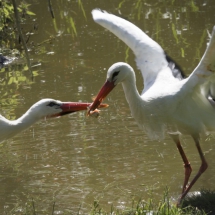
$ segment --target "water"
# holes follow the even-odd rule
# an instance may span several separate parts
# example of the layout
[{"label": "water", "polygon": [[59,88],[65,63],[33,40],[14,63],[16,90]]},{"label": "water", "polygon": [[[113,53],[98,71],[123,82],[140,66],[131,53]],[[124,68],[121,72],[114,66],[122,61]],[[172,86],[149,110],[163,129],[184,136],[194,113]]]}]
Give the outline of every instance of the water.
[{"label": "water", "polygon": [[[102,207],[109,211],[112,203],[115,207],[121,208],[131,205],[132,198],[147,198],[150,189],[154,190],[155,198],[160,198],[166,186],[170,187],[170,194],[174,199],[180,194],[184,172],[181,158],[173,142],[167,137],[164,141],[158,142],[150,141],[138,127],[132,117],[121,86],[118,86],[108,97],[106,101],[110,106],[102,111],[99,119],[87,118],[85,111],[53,120],[41,121],[15,137],[3,143],[0,149],[1,162],[0,167],[0,211],[9,211],[17,202],[23,204],[28,199],[34,198],[36,207],[40,214],[52,211],[53,202],[55,202],[55,209],[59,214],[69,210],[73,212],[78,212],[80,207],[81,212],[85,213],[89,212],[94,200],[99,200]],[[142,78],[136,68],[132,51],[126,58],[126,46],[113,35],[94,23],[91,17],[91,10],[98,7],[116,14],[120,11],[124,17],[130,20],[144,30],[164,48],[172,58],[177,60],[187,75],[194,69],[203,53],[208,40],[207,29],[210,33],[215,19],[213,1],[195,1],[171,3],[173,1],[141,1],[139,14],[135,6],[135,1],[127,1],[118,9],[120,1],[100,1],[92,0],[83,3],[86,19],[77,3],[72,1],[52,2],[57,24],[52,21],[46,2],[33,0],[30,9],[37,14],[36,20],[29,19],[25,25],[27,32],[36,22],[39,28],[29,40],[35,44],[29,44],[31,50],[30,54],[34,67],[35,78],[33,82],[28,71],[23,71],[23,61],[1,71],[1,114],[11,119],[19,117],[34,103],[43,98],[52,98],[64,101],[77,101],[90,102],[105,81],[106,71],[114,62],[126,60],[136,69],[138,89],[142,92]],[[202,147],[209,164],[209,168],[193,187],[192,191],[197,191],[203,188],[214,189],[214,138],[206,142],[202,141]],[[183,137],[184,148],[193,167],[193,174],[197,171],[200,165],[200,160],[191,137]],[[72,31],[71,22],[71,15],[75,23],[77,35]]]}]

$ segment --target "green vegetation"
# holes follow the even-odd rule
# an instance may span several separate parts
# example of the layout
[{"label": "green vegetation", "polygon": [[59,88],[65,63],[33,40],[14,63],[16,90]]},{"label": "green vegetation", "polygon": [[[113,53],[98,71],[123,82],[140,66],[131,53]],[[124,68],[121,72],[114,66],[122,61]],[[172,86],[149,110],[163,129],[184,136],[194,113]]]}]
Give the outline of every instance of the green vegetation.
[{"label": "green vegetation", "polygon": [[[73,38],[77,37],[78,35],[77,29],[76,28],[76,24],[74,18],[74,16],[78,16],[78,12],[74,10],[68,11],[67,11],[68,13],[66,17],[63,10],[61,10],[60,13],[60,17],[56,16],[53,20],[53,25],[55,29],[56,33],[60,34],[58,33],[61,31],[59,27],[58,28],[59,23],[65,23],[66,28],[65,29],[66,33],[70,34],[72,37]],[[77,3],[80,9],[85,20],[86,22],[87,18],[86,13],[82,2],[81,0],[78,0]],[[70,2],[63,2],[63,3],[65,7],[69,7]],[[60,6],[60,3],[59,4]]]},{"label": "green vegetation", "polygon": [[[15,22],[16,24],[17,18],[14,14],[14,8],[11,0],[0,0],[0,47],[12,49],[16,48],[20,49],[20,36],[18,40],[17,39],[17,27],[13,27]],[[54,16],[54,12],[56,8],[52,8],[51,3],[51,1],[49,0],[49,3],[50,11],[52,11],[53,24],[57,34],[59,31],[57,24],[58,22],[62,22],[62,20],[68,25],[66,29],[67,33],[70,33],[73,37],[78,35],[75,22],[72,15],[77,15],[77,12],[73,11],[72,10],[70,15],[70,13],[65,17],[62,10],[59,18]],[[30,4],[27,3],[23,1],[21,1],[21,2],[17,7],[17,9],[19,13],[20,24],[24,25],[26,20],[29,16],[33,16],[36,15],[31,11],[29,10]],[[87,18],[82,1],[78,0],[77,3],[82,13],[86,21],[88,19]],[[28,42],[30,35],[31,34],[24,34],[26,43]],[[32,25],[31,35],[33,33],[36,27]],[[2,52],[1,48],[0,49],[0,53]],[[59,5],[61,4],[59,1]],[[24,30],[25,32],[25,27]]]},{"label": "green vegetation", "polygon": [[[6,48],[15,48],[13,47],[17,46],[18,42],[16,38],[16,30],[13,25],[13,24],[15,21],[14,13],[14,9],[12,4],[11,1],[7,0],[0,0],[0,42],[0,46]],[[23,2],[21,2],[17,8],[20,15],[21,22],[23,22],[25,21],[27,16],[30,15],[35,15],[33,12],[29,11],[29,8],[30,4],[27,4]],[[0,51],[1,53],[1,49]]]},{"label": "green vegetation", "polygon": [[[146,200],[132,201],[132,205],[123,209],[118,209],[113,206],[111,206],[109,211],[104,211],[97,200],[91,206],[91,210],[86,214],[95,215],[106,215],[110,214],[119,215],[207,215],[205,214],[211,215],[215,213],[215,208],[214,204],[215,196],[215,191],[202,190],[199,195],[192,195],[186,198],[183,203],[181,207],[177,207],[176,203],[172,203],[169,197],[168,189],[163,193],[163,199],[158,202],[155,202],[152,197]],[[37,208],[41,201],[40,199],[35,200],[31,198],[27,202],[23,203],[22,201],[18,201],[17,205],[10,211],[3,211],[8,215],[12,215],[20,214],[25,215],[48,214],[55,214],[57,211],[64,215],[73,214],[82,214],[82,210],[81,205],[78,211],[72,211],[68,209],[65,210],[61,209],[59,211],[59,206],[56,206],[55,202],[52,203],[49,208],[49,211],[38,211]]]}]

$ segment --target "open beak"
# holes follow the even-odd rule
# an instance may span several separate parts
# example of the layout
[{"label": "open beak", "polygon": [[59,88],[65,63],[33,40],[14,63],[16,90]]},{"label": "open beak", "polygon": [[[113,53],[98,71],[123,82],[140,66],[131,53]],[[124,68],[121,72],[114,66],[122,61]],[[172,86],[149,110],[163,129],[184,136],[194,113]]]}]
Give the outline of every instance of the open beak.
[{"label": "open beak", "polygon": [[103,100],[113,89],[116,85],[113,83],[115,82],[111,82],[107,80],[104,84],[102,88],[100,90],[94,101],[91,105],[88,111],[88,116],[89,116],[91,111],[93,111],[100,106]]},{"label": "open beak", "polygon": [[[88,110],[90,105],[91,105],[91,103],[87,103],[75,102],[62,102],[62,105],[61,103],[60,109],[63,110],[59,113],[52,115],[52,117],[57,117],[72,113],[79,111],[86,110]],[[101,104],[97,107],[100,108],[104,108],[109,106],[106,104]]]}]

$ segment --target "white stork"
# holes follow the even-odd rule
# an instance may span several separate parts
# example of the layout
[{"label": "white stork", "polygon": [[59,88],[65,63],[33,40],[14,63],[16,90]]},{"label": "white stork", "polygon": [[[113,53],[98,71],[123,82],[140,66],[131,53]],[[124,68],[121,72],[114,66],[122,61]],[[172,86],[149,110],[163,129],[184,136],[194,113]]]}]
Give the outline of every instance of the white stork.
[{"label": "white stork", "polygon": [[[141,71],[144,81],[144,88],[141,94],[139,94],[136,85],[136,77],[133,68],[126,63],[122,62],[115,63],[108,69],[106,81],[90,108],[89,113],[94,110],[117,84],[122,83],[123,89],[133,117],[139,125],[151,139],[156,139],[160,140],[164,138],[165,133],[169,133],[175,142],[183,160],[185,169],[185,176],[182,191],[179,201],[179,204],[200,176],[206,170],[208,166],[199,143],[200,135],[215,130],[215,26],[214,28],[207,48],[200,62],[193,72],[186,78],[179,68],[165,53],[161,46],[144,33],[143,31],[133,24],[121,18],[95,8],[92,12],[94,21],[110,31],[127,44],[133,51],[136,57],[136,62],[137,66]],[[179,133],[192,135],[202,162],[198,172],[188,186],[189,179],[192,169],[180,143],[179,137]]]}]

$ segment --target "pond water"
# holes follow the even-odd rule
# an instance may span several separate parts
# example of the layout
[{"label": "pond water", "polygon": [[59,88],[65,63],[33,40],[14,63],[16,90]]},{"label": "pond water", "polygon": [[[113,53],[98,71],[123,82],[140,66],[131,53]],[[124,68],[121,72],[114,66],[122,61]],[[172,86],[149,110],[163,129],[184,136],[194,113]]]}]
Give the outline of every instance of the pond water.
[{"label": "pond water", "polygon": [[[4,142],[0,148],[1,161],[0,166],[0,212],[11,210],[17,202],[21,204],[32,198],[37,202],[35,206],[39,214],[51,213],[54,201],[56,213],[61,214],[67,210],[76,213],[89,213],[94,200],[98,200],[102,208],[110,211],[112,203],[117,208],[129,207],[132,199],[147,198],[152,189],[156,198],[160,199],[166,186],[170,189],[170,195],[174,199],[180,195],[184,174],[182,161],[174,143],[168,137],[163,141],[150,141],[138,127],[132,117],[121,86],[118,86],[104,101],[110,105],[107,109],[102,110],[100,118],[96,119],[86,117],[86,112],[80,112],[53,120],[41,121],[15,137]],[[35,77],[33,81],[29,72],[24,69],[22,61],[1,71],[1,114],[11,119],[19,117],[34,103],[43,98],[52,98],[64,101],[77,101],[90,102],[105,81],[107,69],[114,63],[120,61],[126,61],[134,67],[136,71],[138,88],[141,92],[143,87],[141,74],[136,68],[133,54],[130,50],[126,55],[127,47],[113,35],[93,22],[91,15],[92,8],[100,8],[115,14],[121,14],[142,29],[162,46],[169,55],[179,63],[187,75],[195,68],[204,52],[208,38],[207,31],[211,32],[215,18],[215,6],[213,0],[183,1],[135,1],[131,0],[123,1],[116,0],[106,1],[97,0],[83,1],[83,7],[86,17],[77,1],[52,1],[55,18],[53,22],[46,1],[32,0],[30,10],[37,14],[34,19],[30,18],[25,24],[25,32],[30,31],[36,24],[38,28],[30,38],[29,46]],[[214,137],[201,144],[209,164],[209,168],[193,187],[192,191],[197,191],[203,188],[215,189],[215,166]],[[183,145],[195,173],[200,165],[200,159],[191,137],[183,136]],[[76,28],[74,32],[73,21]]]}]

